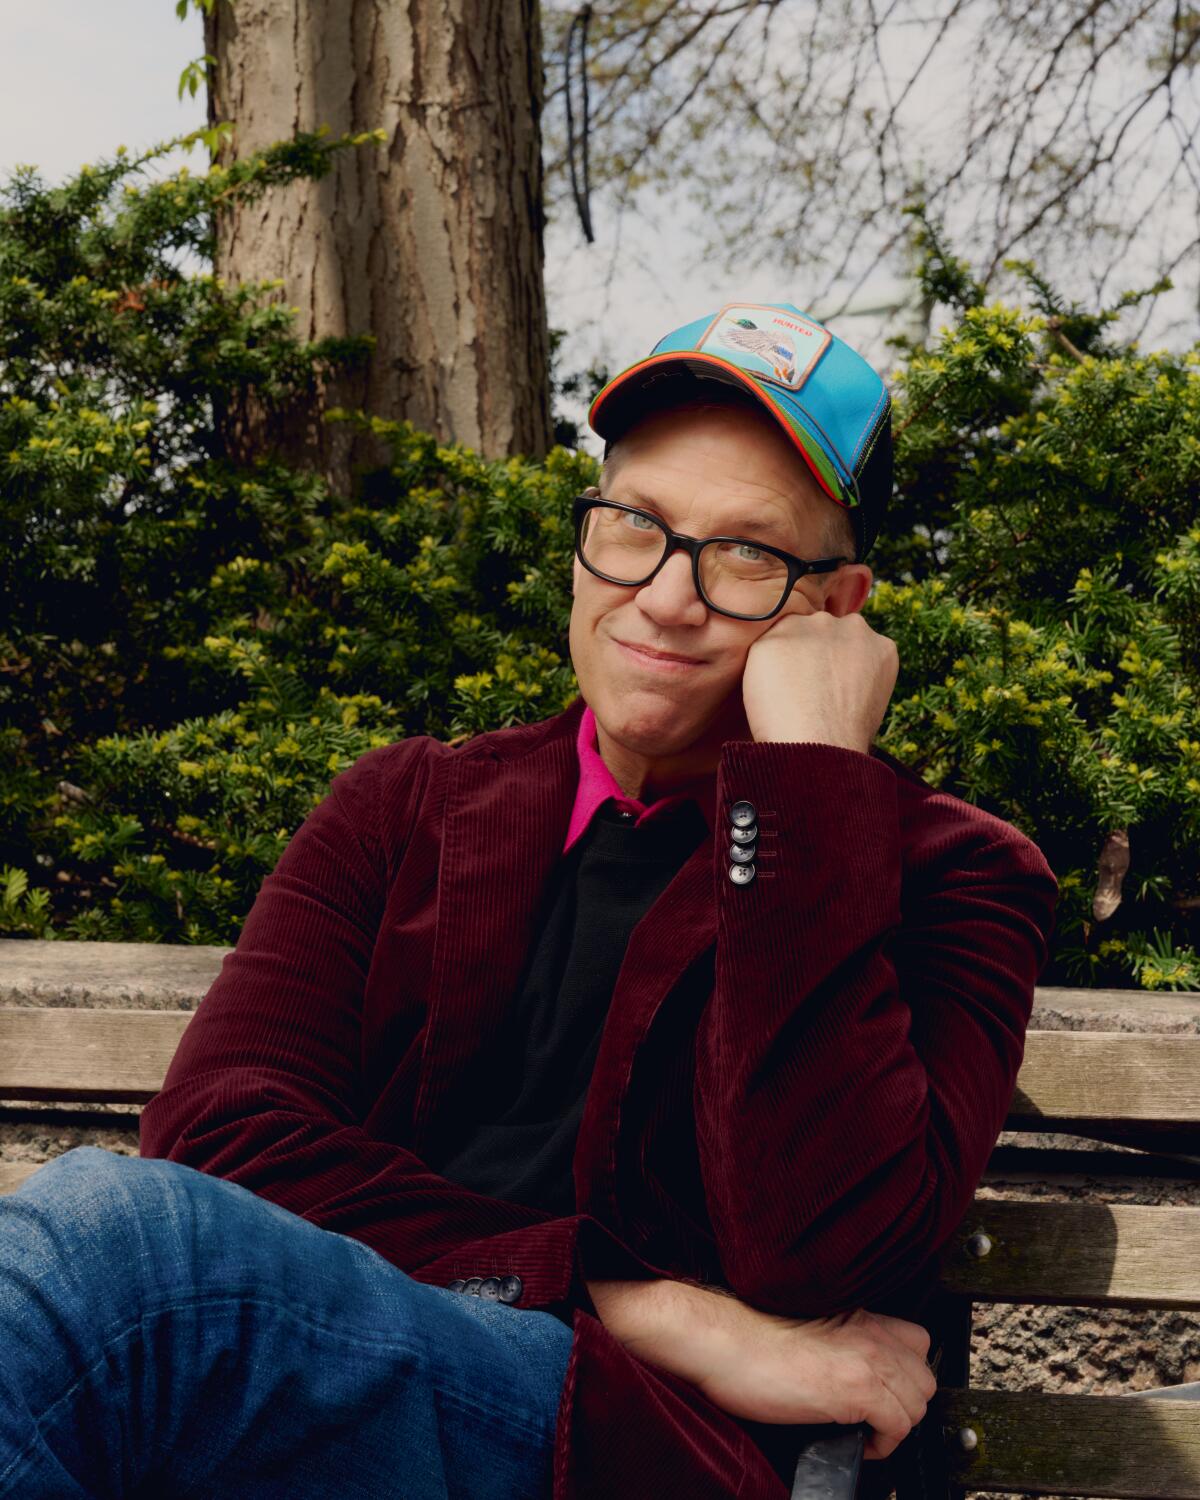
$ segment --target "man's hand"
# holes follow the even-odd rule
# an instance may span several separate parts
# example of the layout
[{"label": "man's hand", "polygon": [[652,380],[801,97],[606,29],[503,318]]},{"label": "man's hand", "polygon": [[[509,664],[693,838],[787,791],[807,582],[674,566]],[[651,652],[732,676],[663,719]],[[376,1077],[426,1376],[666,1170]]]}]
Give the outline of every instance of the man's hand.
[{"label": "man's hand", "polygon": [[834,1317],[797,1320],[763,1313],[734,1301],[739,1313],[717,1320],[707,1364],[700,1353],[696,1386],[712,1401],[733,1415],[769,1423],[867,1423],[871,1430],[864,1452],[864,1459],[883,1459],[890,1455],[922,1417],[938,1383],[926,1360],[931,1340],[924,1327],[898,1318],[861,1309]]},{"label": "man's hand", "polygon": [[753,642],[748,652],[742,679],[743,706],[751,734],[756,741],[815,741],[867,752],[887,709],[898,676],[899,658],[895,642],[873,630],[858,612],[838,617],[823,609],[807,614],[784,614]]},{"label": "man's hand", "polygon": [[923,1327],[896,1317],[859,1310],[829,1318],[795,1319],[760,1312],[737,1299],[678,1281],[660,1280],[652,1282],[591,1282],[588,1287],[602,1322],[635,1356],[688,1380],[716,1405],[738,1417],[771,1424],[867,1423],[872,1431],[863,1453],[866,1460],[888,1457],[923,1415],[937,1383],[926,1359],[931,1339]]}]

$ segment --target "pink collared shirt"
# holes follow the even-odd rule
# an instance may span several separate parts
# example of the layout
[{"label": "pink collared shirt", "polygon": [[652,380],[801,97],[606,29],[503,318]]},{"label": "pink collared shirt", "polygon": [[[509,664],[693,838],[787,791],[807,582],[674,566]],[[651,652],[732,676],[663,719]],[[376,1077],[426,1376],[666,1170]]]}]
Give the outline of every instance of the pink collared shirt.
[{"label": "pink collared shirt", "polygon": [[[567,853],[588,828],[593,817],[601,805],[611,796],[617,808],[633,815],[633,827],[689,799],[685,794],[673,794],[660,798],[648,806],[642,802],[625,794],[598,751],[595,716],[589,705],[581,717],[577,738],[579,781],[563,853]],[[701,810],[709,821],[709,810],[701,804]]]}]

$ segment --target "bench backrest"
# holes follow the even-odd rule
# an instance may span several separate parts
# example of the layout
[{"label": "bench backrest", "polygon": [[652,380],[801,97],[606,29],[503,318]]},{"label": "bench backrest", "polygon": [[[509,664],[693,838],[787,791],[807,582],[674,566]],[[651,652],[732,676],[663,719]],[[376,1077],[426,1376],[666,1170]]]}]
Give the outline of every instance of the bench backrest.
[{"label": "bench backrest", "polygon": [[[939,1319],[945,1347],[937,1394],[920,1434],[927,1474],[936,1473],[952,1500],[974,1491],[1200,1500],[1200,1406],[1195,1386],[1183,1394],[1097,1396],[969,1387],[970,1332],[973,1303],[1200,1310],[1200,1207],[977,1197],[942,1258]],[[1180,1176],[1200,1177],[1200,1035],[1150,1035],[1120,1032],[1031,1032],[1006,1128],[1081,1136],[1117,1143],[1121,1154],[1096,1153],[1085,1169],[1097,1184],[1108,1174],[1135,1178],[1169,1154]]]},{"label": "bench backrest", "polygon": [[[958,1344],[939,1370],[942,1385],[922,1429],[937,1436],[951,1496],[982,1489],[1007,1493],[1153,1497],[1157,1500],[1200,1500],[1200,1402],[1136,1397],[1086,1396],[968,1389],[970,1311],[975,1301],[1200,1310],[1200,1208],[978,1198],[944,1255],[941,1283],[946,1324],[958,1327]],[[1150,1035],[1122,1032],[1030,1031],[1007,1129],[1083,1135],[1178,1155],[1199,1164],[1200,1116],[1200,1035]],[[142,1104],[158,1091],[190,1012],[0,1006],[0,1099]],[[13,1190],[34,1167],[0,1167],[0,1192]],[[1135,1176],[1143,1156],[1125,1151],[1120,1158]]]}]

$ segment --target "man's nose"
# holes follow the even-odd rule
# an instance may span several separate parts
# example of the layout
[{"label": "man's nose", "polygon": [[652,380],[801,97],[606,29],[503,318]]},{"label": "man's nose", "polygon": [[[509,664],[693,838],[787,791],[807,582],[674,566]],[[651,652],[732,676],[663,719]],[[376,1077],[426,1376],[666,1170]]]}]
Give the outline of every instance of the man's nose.
[{"label": "man's nose", "polygon": [[642,610],[659,623],[702,624],[708,612],[707,607],[696,590],[689,556],[678,550],[665,563],[652,580],[637,591],[636,598]]}]

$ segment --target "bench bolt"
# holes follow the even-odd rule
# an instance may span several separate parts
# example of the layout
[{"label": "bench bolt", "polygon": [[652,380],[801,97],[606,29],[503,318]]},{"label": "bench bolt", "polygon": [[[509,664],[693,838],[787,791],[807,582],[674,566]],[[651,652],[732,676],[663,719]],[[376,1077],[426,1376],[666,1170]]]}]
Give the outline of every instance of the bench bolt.
[{"label": "bench bolt", "polygon": [[987,1233],[977,1232],[970,1236],[966,1243],[966,1249],[973,1257],[982,1258],[989,1254],[994,1245]]},{"label": "bench bolt", "polygon": [[961,1448],[967,1451],[974,1451],[978,1445],[978,1435],[972,1427],[964,1427],[958,1431],[958,1441]]}]

